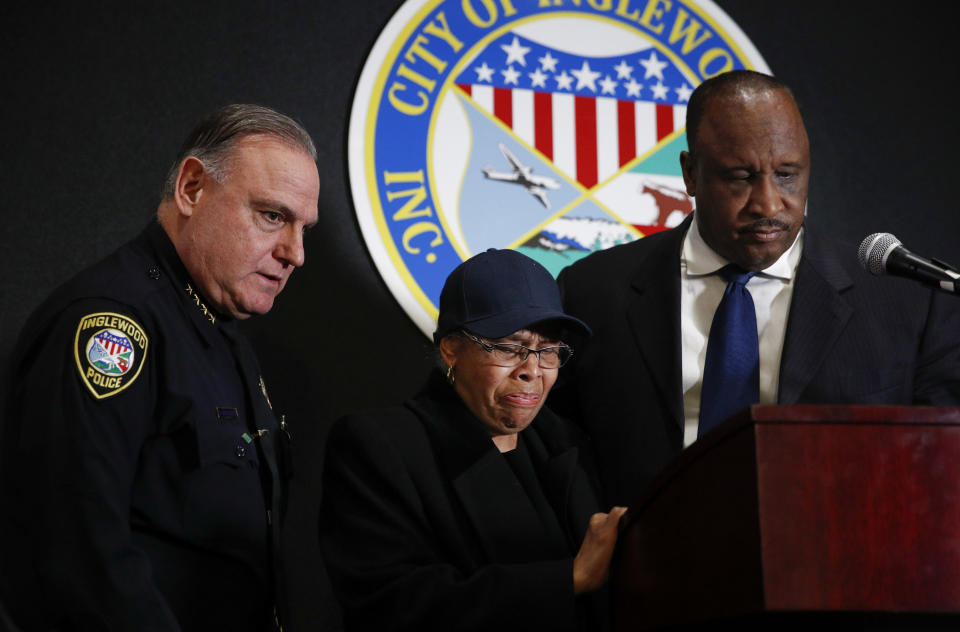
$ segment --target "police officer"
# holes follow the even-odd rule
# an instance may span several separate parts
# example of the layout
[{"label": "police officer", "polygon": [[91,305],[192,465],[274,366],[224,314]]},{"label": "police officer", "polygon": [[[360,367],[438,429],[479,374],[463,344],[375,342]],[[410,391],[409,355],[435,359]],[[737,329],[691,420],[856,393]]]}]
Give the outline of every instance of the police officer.
[{"label": "police officer", "polygon": [[187,139],[168,176],[156,218],[139,237],[60,287],[30,318],[16,350],[3,441],[3,599],[14,620],[25,629],[191,630],[196,629],[271,630],[284,621],[277,525],[285,475],[285,429],[277,424],[254,354],[237,328],[237,321],[268,311],[293,270],[304,263],[303,231],[317,220],[319,185],[314,144],[302,127],[284,115],[260,106],[233,105],[218,110],[200,122]]}]

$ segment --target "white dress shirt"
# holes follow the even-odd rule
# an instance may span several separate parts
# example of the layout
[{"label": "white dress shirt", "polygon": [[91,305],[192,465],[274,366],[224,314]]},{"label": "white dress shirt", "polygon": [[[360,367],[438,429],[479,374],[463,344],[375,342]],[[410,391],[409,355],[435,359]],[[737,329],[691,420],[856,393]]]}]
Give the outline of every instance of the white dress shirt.
[{"label": "white dress shirt", "polygon": [[[729,263],[709,247],[702,238],[695,217],[684,239],[680,261],[681,284],[680,289],[680,311],[684,421],[684,448],[693,443],[697,437],[702,379],[709,333],[714,314],[726,288],[726,283],[717,271]],[[780,361],[797,266],[802,252],[802,228],[796,240],[773,264],[750,279],[747,285],[755,306],[759,340],[759,385],[760,403],[772,404],[777,402]]]}]

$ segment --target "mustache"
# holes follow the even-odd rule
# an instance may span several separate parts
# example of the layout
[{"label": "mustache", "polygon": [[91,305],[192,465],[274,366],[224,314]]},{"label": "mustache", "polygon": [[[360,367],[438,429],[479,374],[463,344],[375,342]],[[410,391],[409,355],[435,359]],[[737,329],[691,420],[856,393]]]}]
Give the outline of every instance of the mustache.
[{"label": "mustache", "polygon": [[790,225],[782,220],[775,218],[763,218],[738,228],[736,232],[740,234],[749,232],[753,232],[759,229],[765,229],[772,228],[786,231],[790,231]]}]

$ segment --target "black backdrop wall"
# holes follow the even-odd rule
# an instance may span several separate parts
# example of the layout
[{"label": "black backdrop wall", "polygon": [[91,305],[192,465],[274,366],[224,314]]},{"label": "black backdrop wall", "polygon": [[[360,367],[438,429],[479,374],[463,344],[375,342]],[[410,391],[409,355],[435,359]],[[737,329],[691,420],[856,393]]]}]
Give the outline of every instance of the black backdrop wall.
[{"label": "black backdrop wall", "polygon": [[[0,360],[5,366],[19,331],[32,309],[58,284],[136,234],[154,214],[161,179],[184,134],[200,115],[227,102],[265,103],[300,119],[318,142],[321,180],[320,224],[307,238],[307,266],[296,274],[271,314],[248,322],[276,408],[286,413],[294,432],[298,469],[287,535],[297,629],[338,629],[340,622],[314,538],[324,440],[331,421],[348,410],[400,402],[417,387],[431,364],[428,342],[388,293],[365,249],[351,206],[345,163],[346,129],[353,89],[368,50],[399,3],[395,0],[262,2],[237,0],[226,2],[152,2],[119,4],[43,2],[1,9],[4,90],[0,103],[4,128],[0,295]],[[870,232],[891,231],[913,250],[960,264],[959,217],[952,206],[957,177],[950,168],[959,143],[950,93],[957,80],[957,36],[943,4],[920,0],[908,3],[802,0],[716,0],[759,49],[774,73],[792,85],[804,110],[813,148],[813,176],[809,206],[811,217],[855,243]]]}]

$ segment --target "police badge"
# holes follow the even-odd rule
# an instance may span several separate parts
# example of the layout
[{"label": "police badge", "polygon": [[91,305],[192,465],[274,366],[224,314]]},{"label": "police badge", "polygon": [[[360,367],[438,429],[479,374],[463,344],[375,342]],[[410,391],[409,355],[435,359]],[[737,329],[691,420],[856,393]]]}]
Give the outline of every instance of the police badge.
[{"label": "police badge", "polygon": [[125,389],[136,380],[143,365],[148,345],[148,339],[141,326],[128,316],[107,312],[88,314],[80,319],[75,337],[74,352],[76,364],[81,380],[96,399],[105,399]]}]

